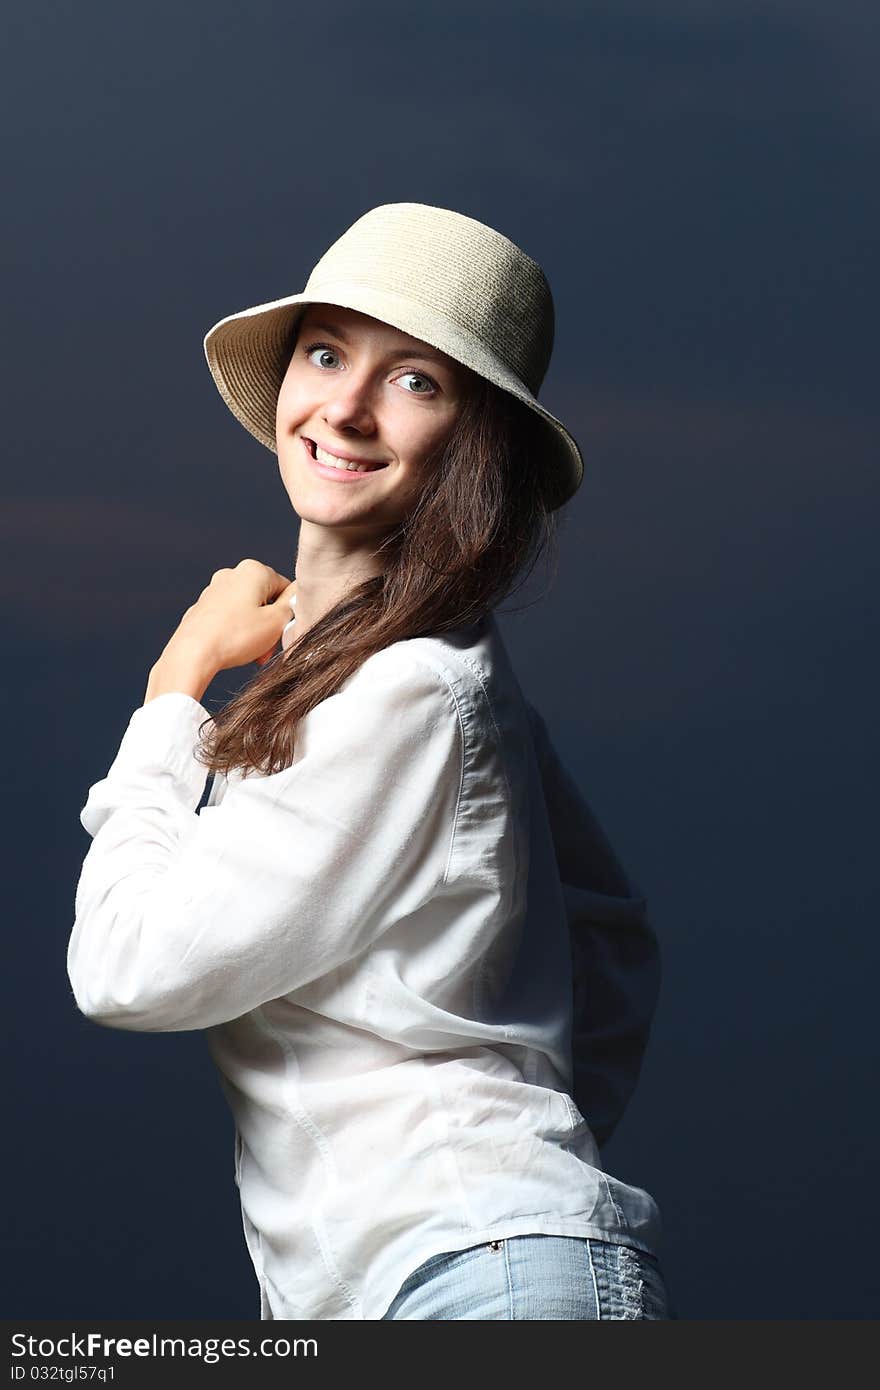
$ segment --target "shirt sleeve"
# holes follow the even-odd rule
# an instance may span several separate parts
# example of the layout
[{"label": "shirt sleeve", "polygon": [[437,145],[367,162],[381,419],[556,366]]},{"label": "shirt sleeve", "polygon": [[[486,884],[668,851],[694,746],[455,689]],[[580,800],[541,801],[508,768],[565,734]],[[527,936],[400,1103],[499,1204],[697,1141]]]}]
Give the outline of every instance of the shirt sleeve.
[{"label": "shirt sleeve", "polygon": [[104,1026],[151,1031],[190,1030],[216,1025],[299,988],[371,946],[389,926],[422,905],[444,881],[455,824],[463,751],[457,706],[450,687],[430,668],[390,647],[368,659],[339,691],[322,702],[299,725],[292,766],[270,776],[232,774],[220,804],[196,809],[208,775],[194,755],[200,722],[210,717],[203,705],[184,693],[164,693],[134,711],[107,776],[91,787],[79,819],[93,838],[78,883],[66,964],[77,1007]]},{"label": "shirt sleeve", "polygon": [[648,919],[646,899],[621,864],[593,812],[557,754],[540,713],[529,704],[529,712],[567,911],[573,967],[573,1097],[600,1147],[606,1143],[617,1126],[637,1085],[660,989],[661,965],[658,938]]}]

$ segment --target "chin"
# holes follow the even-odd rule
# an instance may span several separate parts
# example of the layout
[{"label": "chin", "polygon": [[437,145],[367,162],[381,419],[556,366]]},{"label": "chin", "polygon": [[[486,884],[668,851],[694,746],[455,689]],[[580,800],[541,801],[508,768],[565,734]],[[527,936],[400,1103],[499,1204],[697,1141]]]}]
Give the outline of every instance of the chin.
[{"label": "chin", "polygon": [[346,504],[345,499],[332,500],[324,496],[319,496],[311,489],[303,487],[292,490],[289,494],[292,507],[300,519],[316,525],[332,526],[346,523],[366,515],[366,508]]}]

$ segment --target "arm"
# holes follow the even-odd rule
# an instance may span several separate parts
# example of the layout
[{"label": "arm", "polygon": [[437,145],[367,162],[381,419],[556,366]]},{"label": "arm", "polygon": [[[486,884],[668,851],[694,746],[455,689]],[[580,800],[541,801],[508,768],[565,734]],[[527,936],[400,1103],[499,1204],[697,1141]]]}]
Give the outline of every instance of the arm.
[{"label": "arm", "polygon": [[659,994],[661,967],[658,939],[647,918],[645,898],[625,872],[595,816],[556,753],[541,715],[529,704],[529,712],[568,916],[574,980],[573,1019],[573,1097],[600,1147],[611,1137],[636,1087]]},{"label": "arm", "polygon": [[398,651],[379,652],[299,725],[296,761],[278,774],[230,779],[222,803],[196,811],[207,775],[193,755],[199,724],[209,713],[185,692],[164,692],[135,710],[108,775],[90,789],[80,820],[93,839],[81,870],[67,960],[69,977],[79,1010],[99,1023],[130,1030],[169,1031],[203,1028],[234,1018],[315,979],[370,946],[386,928],[429,898],[443,880],[454,827],[462,752],[455,699],[441,678]]}]

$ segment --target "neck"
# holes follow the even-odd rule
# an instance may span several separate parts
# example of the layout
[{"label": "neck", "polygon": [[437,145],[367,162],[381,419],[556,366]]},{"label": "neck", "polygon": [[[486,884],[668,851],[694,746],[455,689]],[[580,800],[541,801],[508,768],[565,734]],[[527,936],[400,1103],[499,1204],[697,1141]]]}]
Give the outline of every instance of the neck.
[{"label": "neck", "polygon": [[301,524],[295,565],[296,621],[296,639],[300,640],[305,632],[366,579],[382,573],[386,564],[385,557],[377,551],[376,535],[358,537],[303,520]]}]

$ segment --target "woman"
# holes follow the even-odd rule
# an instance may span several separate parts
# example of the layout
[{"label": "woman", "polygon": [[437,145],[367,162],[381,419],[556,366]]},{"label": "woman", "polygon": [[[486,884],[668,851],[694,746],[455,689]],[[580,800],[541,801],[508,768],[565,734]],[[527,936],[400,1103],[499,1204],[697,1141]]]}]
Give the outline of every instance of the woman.
[{"label": "woman", "polygon": [[[235,1176],[264,1319],[658,1319],[670,1316],[659,1262],[660,1214],[652,1197],[602,1171],[599,1154],[635,1087],[657,995],[658,947],[641,898],[556,755],[541,717],[523,698],[491,611],[551,538],[554,515],[580,484],[583,466],[575,440],[535,399],[553,348],[553,302],[542,269],[501,233],[451,210],[404,202],[375,208],[356,221],[318,262],[303,292],[223,318],[204,339],[213,378],[234,415],[278,457],[281,477],[300,524],[295,581],[252,559],[216,573],[164,648],[107,776],[91,788],[80,819],[93,838],[79,881],[67,969],[79,1010],[105,1026],[154,1031],[204,1029],[235,1121]],[[216,672],[256,661],[262,670],[213,719],[201,701]],[[215,774],[208,803],[198,812],[208,770]]]}]

